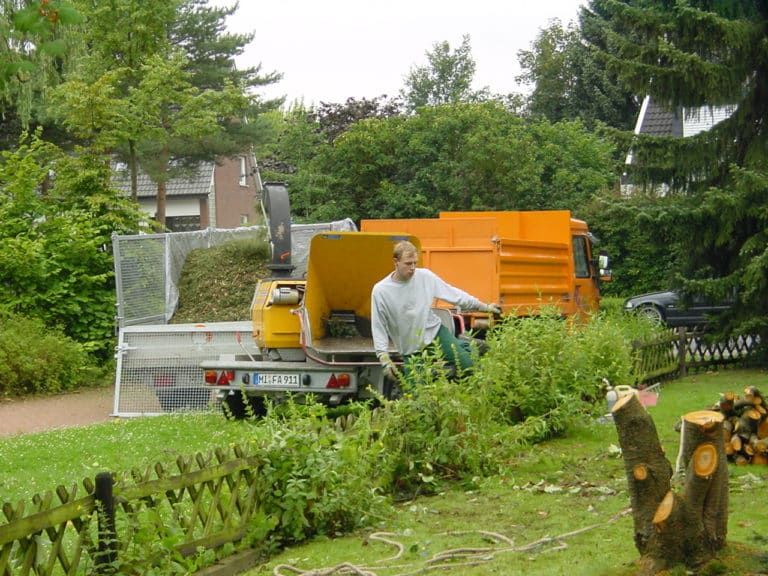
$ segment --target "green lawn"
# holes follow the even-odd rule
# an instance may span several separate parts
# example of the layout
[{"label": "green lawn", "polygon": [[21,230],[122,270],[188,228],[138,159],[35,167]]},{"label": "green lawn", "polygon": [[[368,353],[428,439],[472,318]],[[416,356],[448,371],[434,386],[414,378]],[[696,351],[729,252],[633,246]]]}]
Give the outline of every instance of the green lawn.
[{"label": "green lawn", "polygon": [[[586,424],[570,437],[539,444],[501,464],[501,474],[477,481],[475,486],[454,489],[434,497],[398,504],[397,513],[367,532],[330,539],[323,538],[286,550],[263,566],[248,572],[248,576],[271,574],[281,564],[303,570],[331,568],[347,562],[382,576],[413,573],[443,562],[438,558],[447,551],[465,548],[480,550],[476,566],[461,565],[439,572],[447,574],[474,575],[623,575],[636,573],[633,563],[639,556],[634,543],[626,480],[614,424]],[[723,574],[768,573],[768,519],[762,504],[768,497],[768,468],[730,466],[729,544],[723,556],[733,568]],[[697,375],[663,385],[657,406],[648,407],[671,463],[675,462],[679,438],[673,427],[683,413],[710,407],[726,389],[738,393],[749,384],[768,390],[768,372],[739,370]],[[398,557],[398,548],[370,536],[378,531],[387,533],[386,539],[402,544],[403,550]],[[741,552],[741,543],[767,555],[765,559]],[[734,555],[748,560],[752,565],[739,564]],[[277,574],[294,574],[293,569],[283,568]],[[455,556],[452,562],[468,561]]]},{"label": "green lawn", "polygon": [[[365,532],[317,540],[284,551],[262,567],[249,571],[249,576],[272,574],[277,565],[288,564],[304,570],[334,567],[344,562],[365,567],[378,576],[415,573],[426,569],[434,555],[460,548],[480,549],[476,566],[456,566],[440,573],[474,576],[484,574],[525,575],[622,575],[634,573],[632,563],[639,557],[632,540],[632,518],[627,512],[629,501],[616,431],[612,423],[586,423],[566,438],[549,441],[515,453],[499,463],[499,474],[432,496],[398,504],[396,512]],[[247,443],[250,423],[226,421],[220,414],[182,415],[119,420],[87,427],[0,439],[0,493],[3,501],[15,503],[60,485],[71,486],[102,471],[122,471],[146,467],[157,461],[172,463],[178,456],[207,451],[215,447]],[[658,405],[649,408],[671,463],[677,457],[678,437],[673,427],[683,413],[710,407],[724,390],[739,393],[749,384],[768,391],[768,373],[762,371],[730,370],[693,376],[663,385]],[[731,466],[728,555],[744,544],[768,556],[768,522],[762,502],[768,499],[767,468]],[[768,564],[750,554],[741,554],[758,564],[725,574],[768,573]],[[376,537],[376,532],[386,532],[389,543]],[[297,574],[288,568],[282,574]]]}]

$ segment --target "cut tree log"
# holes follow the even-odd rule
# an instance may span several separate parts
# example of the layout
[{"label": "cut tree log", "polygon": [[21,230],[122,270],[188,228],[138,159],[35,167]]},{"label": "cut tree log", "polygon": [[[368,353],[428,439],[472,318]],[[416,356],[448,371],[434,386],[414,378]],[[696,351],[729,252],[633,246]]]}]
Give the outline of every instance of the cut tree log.
[{"label": "cut tree log", "polygon": [[685,481],[681,495],[671,491],[672,468],[664,455],[653,420],[634,395],[620,399],[613,407],[612,413],[623,455],[633,513],[636,547],[642,556],[641,564],[655,574],[679,564],[694,569],[712,558],[726,544],[728,509],[728,470],[723,427],[724,417],[722,413],[708,410],[688,413],[682,417],[680,450],[676,469],[685,473]]},{"label": "cut tree log", "polygon": [[686,469],[697,446],[704,442],[723,441],[723,428],[724,414],[708,410],[686,413],[683,417],[680,433],[680,450],[676,472]]},{"label": "cut tree log", "polygon": [[[655,568],[654,572],[660,572],[679,564],[684,564],[690,566],[699,566],[711,558],[704,545],[704,541],[701,537],[704,531],[701,521],[692,506],[682,497],[669,491],[661,501],[653,518],[653,522],[656,530],[653,537],[650,541],[646,556],[652,559],[652,564]],[[648,565],[647,561],[643,564]]]},{"label": "cut tree log", "polygon": [[653,518],[659,503],[671,488],[672,467],[666,458],[658,437],[654,422],[635,394],[620,397],[612,409],[613,419],[617,429],[629,485],[630,500],[633,511],[635,546],[642,555],[646,552],[649,540],[655,532]]},{"label": "cut tree log", "polygon": [[738,465],[752,464],[765,465],[767,460],[763,455],[768,453],[768,407],[765,399],[756,387],[751,386],[744,389],[744,396],[740,397],[729,391],[721,394],[718,402],[712,406],[712,410],[722,414],[725,419],[723,423],[726,456],[728,460]]}]

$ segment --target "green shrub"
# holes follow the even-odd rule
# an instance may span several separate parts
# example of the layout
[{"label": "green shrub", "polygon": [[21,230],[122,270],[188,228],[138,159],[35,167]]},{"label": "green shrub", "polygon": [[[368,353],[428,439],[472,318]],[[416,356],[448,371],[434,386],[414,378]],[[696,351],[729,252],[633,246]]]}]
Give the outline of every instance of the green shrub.
[{"label": "green shrub", "polygon": [[631,339],[624,327],[627,318],[596,314],[586,325],[563,320],[556,310],[545,310],[541,315],[533,317],[507,317],[502,324],[488,335],[489,353],[484,356],[476,373],[469,381],[479,401],[484,403],[490,419],[509,424],[522,423],[527,425],[516,431],[518,442],[532,442],[563,433],[573,418],[581,418],[594,411],[597,403],[602,410],[605,378],[615,385],[634,383]]},{"label": "green shrub", "polygon": [[96,383],[100,374],[81,345],[57,330],[46,327],[42,320],[20,316],[8,316],[3,318],[0,324],[0,395],[5,396],[19,396],[29,394],[42,394],[66,391]]},{"label": "green shrub", "polygon": [[[70,155],[35,136],[23,136],[18,148],[11,152],[3,152],[0,167],[0,274],[3,288],[0,292],[0,309],[42,319],[48,327],[58,326],[65,334],[83,345],[89,353],[103,361],[108,361],[114,352],[114,282],[113,259],[110,249],[112,233],[137,232],[144,216],[136,204],[110,188],[109,164],[100,157]],[[45,194],[39,193],[43,182],[50,184]]]},{"label": "green shrub", "polygon": [[402,400],[387,403],[377,412],[378,441],[383,450],[381,456],[381,470],[377,476],[383,490],[410,497],[420,493],[432,493],[442,490],[443,480],[460,480],[466,482],[487,472],[493,461],[493,425],[478,408],[479,404],[463,378],[449,381],[444,371],[437,368],[437,359],[425,357],[422,372],[416,384],[413,379],[401,382],[404,394]]},{"label": "green shrub", "polygon": [[623,303],[626,298],[614,296],[605,296],[601,298],[600,305],[600,314],[618,318],[626,313],[623,310]]},{"label": "green shrub", "polygon": [[278,412],[270,407],[266,417],[256,422],[252,439],[254,451],[263,458],[263,466],[259,473],[259,492],[264,516],[256,520],[262,528],[261,537],[266,531],[273,546],[301,541],[316,535],[332,536],[363,526],[370,525],[387,504],[384,495],[375,490],[372,480],[373,462],[379,448],[371,443],[370,410],[361,410],[359,419],[345,431],[328,419],[325,406],[310,402],[302,406],[290,400]]}]

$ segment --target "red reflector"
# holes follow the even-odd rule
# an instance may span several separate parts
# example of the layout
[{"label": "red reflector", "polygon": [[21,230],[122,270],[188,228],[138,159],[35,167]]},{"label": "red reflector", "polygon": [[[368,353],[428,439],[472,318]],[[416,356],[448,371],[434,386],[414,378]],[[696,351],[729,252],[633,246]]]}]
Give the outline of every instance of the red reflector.
[{"label": "red reflector", "polygon": [[234,379],[235,374],[233,370],[225,370],[220,374],[218,379],[216,383],[218,385],[229,385]]},{"label": "red reflector", "polygon": [[326,387],[332,389],[338,388],[339,387],[336,375],[332,374],[327,383]]},{"label": "red reflector", "polygon": [[216,384],[217,382],[218,375],[216,371],[205,371],[204,374],[204,380],[206,384]]}]

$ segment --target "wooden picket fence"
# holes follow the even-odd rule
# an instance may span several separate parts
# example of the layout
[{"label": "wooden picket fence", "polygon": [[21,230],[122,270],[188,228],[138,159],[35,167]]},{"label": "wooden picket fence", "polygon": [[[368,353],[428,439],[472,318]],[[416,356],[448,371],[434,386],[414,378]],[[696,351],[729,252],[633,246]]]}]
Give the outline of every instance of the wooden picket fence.
[{"label": "wooden picket fence", "polygon": [[748,365],[759,343],[759,338],[755,336],[736,336],[726,339],[715,339],[712,334],[700,329],[679,328],[667,330],[662,336],[652,342],[638,342],[633,345],[635,366],[635,372],[638,376],[638,384],[647,384],[674,378],[685,377],[688,373],[732,365]]},{"label": "wooden picket fence", "polygon": [[216,548],[226,543],[240,541],[245,535],[249,519],[260,509],[259,484],[261,466],[258,458],[247,456],[240,447],[235,447],[228,451],[219,449],[211,454],[177,458],[175,472],[168,471],[160,463],[143,472],[135,471],[119,479],[109,473],[99,474],[94,481],[87,479],[83,480],[86,496],[78,497],[76,485],[69,489],[60,486],[54,495],[50,493],[32,498],[34,510],[28,510],[23,502],[13,506],[6,502],[1,509],[7,522],[0,525],[0,576],[47,576],[115,573],[121,559],[127,558],[137,565],[152,565],[154,556],[168,552],[161,547],[171,541],[174,553],[183,558],[194,554],[200,549]]}]

